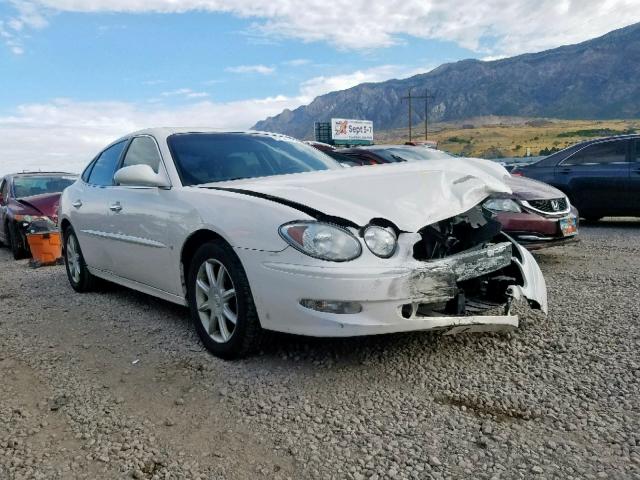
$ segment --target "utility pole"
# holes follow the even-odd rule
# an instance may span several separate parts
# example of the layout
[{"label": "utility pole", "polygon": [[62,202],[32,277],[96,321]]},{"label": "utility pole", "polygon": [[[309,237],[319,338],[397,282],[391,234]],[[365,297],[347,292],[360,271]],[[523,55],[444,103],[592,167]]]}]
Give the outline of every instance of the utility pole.
[{"label": "utility pole", "polygon": [[409,88],[408,92],[408,96],[402,97],[401,96],[401,100],[408,100],[408,110],[409,130],[409,142],[413,141],[412,140],[412,98],[416,98],[412,96],[412,88]]},{"label": "utility pole", "polygon": [[408,100],[409,108],[408,107],[409,119],[409,142],[412,142],[412,100],[416,99],[421,100],[422,98],[425,102],[424,113],[425,111],[425,141],[428,140],[428,100],[435,98],[431,95],[429,95],[428,89],[425,89],[425,94],[421,96],[412,96],[412,88],[410,88],[407,96],[401,98],[401,100]]},{"label": "utility pole", "polygon": [[428,103],[429,99],[435,98],[431,95],[429,95],[429,90],[425,88],[425,93],[424,97],[425,103],[425,116],[424,120],[425,124],[425,141],[428,141]]}]

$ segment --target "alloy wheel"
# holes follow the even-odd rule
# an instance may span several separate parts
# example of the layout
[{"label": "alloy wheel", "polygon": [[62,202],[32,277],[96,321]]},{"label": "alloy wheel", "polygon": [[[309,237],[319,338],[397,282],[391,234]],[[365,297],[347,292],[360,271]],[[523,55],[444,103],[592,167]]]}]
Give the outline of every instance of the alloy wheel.
[{"label": "alloy wheel", "polygon": [[69,271],[73,281],[77,284],[81,281],[81,262],[80,258],[79,249],[75,235],[72,234],[68,236],[66,248],[66,257],[68,265]]},{"label": "alloy wheel", "polygon": [[211,339],[218,343],[227,343],[233,335],[237,324],[238,310],[235,286],[225,266],[217,260],[209,259],[200,265],[196,278],[196,301],[199,318],[205,330]]}]

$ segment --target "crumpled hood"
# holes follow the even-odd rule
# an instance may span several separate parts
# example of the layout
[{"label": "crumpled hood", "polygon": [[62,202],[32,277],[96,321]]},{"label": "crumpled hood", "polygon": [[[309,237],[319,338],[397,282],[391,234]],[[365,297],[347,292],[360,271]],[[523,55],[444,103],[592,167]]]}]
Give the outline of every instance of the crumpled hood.
[{"label": "crumpled hood", "polygon": [[561,198],[565,197],[565,194],[559,190],[545,183],[529,178],[518,176],[510,176],[506,183],[509,185],[513,192],[514,197],[521,200],[545,200]]},{"label": "crumpled hood", "polygon": [[51,194],[45,194],[20,198],[16,201],[26,208],[34,211],[32,212],[28,212],[28,214],[35,215],[44,215],[53,218],[57,217],[57,212],[60,200],[61,193],[55,193]]},{"label": "crumpled hood", "polygon": [[416,232],[425,226],[467,211],[490,195],[498,193],[511,194],[509,186],[505,184],[504,170],[487,168],[474,162],[461,159],[453,161],[447,159],[422,162],[390,164],[285,175],[207,184],[201,187],[231,189],[268,195],[306,206],[328,215],[349,220],[361,226],[368,224],[372,218],[384,218],[394,223],[399,229],[410,232]]}]

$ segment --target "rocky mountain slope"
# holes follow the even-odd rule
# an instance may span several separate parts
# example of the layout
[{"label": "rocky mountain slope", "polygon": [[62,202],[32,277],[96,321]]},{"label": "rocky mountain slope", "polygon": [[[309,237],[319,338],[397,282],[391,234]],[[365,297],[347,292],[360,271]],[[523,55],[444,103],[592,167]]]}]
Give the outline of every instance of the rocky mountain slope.
[{"label": "rocky mountain slope", "polygon": [[[428,116],[430,121],[447,121],[487,115],[546,117],[579,119],[638,118],[640,114],[640,25],[636,24],[579,44],[493,61],[465,60],[440,66],[432,71],[405,79],[361,84],[346,90],[333,92],[318,97],[309,105],[290,110],[256,123],[255,129],[284,133],[301,138],[312,137],[314,121],[326,121],[333,117],[371,119],[376,130],[404,127],[408,124],[406,102],[401,101],[411,87],[415,94],[423,94],[426,88],[435,98],[430,102]],[[424,121],[424,106],[415,100],[413,122]]]}]

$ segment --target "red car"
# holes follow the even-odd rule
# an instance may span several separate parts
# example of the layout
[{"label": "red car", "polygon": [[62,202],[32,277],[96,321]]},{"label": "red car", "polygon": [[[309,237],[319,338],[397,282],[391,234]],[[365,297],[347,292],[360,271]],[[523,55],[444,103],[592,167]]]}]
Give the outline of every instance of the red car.
[{"label": "red car", "polygon": [[[495,214],[502,225],[504,231],[530,250],[563,244],[577,239],[579,215],[577,209],[571,205],[566,195],[557,189],[544,183],[523,177],[510,176],[506,183],[511,187],[513,193],[507,196],[488,199],[483,206]],[[443,160],[455,161],[456,157],[435,149],[422,146],[390,145],[374,145],[376,146],[341,149],[326,153],[332,156],[336,155],[336,160],[341,161],[337,156],[346,157],[359,165],[370,165],[406,161]]]},{"label": "red car", "polygon": [[57,213],[61,192],[76,181],[77,176],[73,174],[54,172],[38,172],[36,173],[20,173],[7,175],[0,180],[0,244],[5,244],[12,252],[15,259],[27,258],[30,254],[26,234],[37,225],[48,224],[52,229],[57,227]]}]

